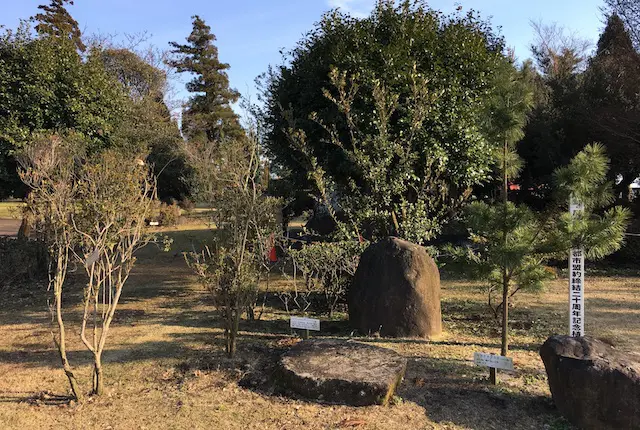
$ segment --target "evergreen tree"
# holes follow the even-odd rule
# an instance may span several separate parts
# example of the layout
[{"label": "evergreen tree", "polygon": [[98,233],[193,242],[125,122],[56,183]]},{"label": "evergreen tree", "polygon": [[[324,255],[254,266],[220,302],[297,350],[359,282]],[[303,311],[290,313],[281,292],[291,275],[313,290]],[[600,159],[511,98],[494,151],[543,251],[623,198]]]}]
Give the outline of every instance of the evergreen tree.
[{"label": "evergreen tree", "polygon": [[195,95],[190,98],[183,113],[183,132],[186,137],[216,141],[222,138],[234,138],[242,136],[244,132],[239,123],[238,117],[231,108],[231,104],[236,102],[240,95],[236,90],[229,88],[229,81],[226,71],[230,68],[229,64],[221,63],[218,58],[218,50],[214,43],[216,39],[208,25],[197,14],[193,19],[193,29],[185,44],[170,42],[174,57],[167,63],[181,73],[186,72],[196,75],[193,79],[187,83],[187,90]]},{"label": "evergreen tree", "polygon": [[[526,64],[521,71],[517,72],[512,65],[513,61],[502,64],[495,75],[496,83],[496,89],[488,104],[489,115],[486,126],[488,135],[501,149],[497,151],[497,156],[501,179],[501,185],[502,215],[499,214],[500,210],[496,210],[497,218],[501,223],[494,233],[500,237],[493,237],[504,248],[508,247],[510,230],[509,219],[510,206],[508,197],[509,183],[519,173],[521,166],[521,161],[514,147],[517,141],[523,137],[523,128],[532,105],[533,97],[531,74]],[[511,280],[506,263],[501,265],[497,283],[502,294],[502,355],[506,356],[508,348],[508,304]],[[495,384],[495,369],[491,368],[492,379]]]},{"label": "evergreen tree", "polygon": [[166,73],[153,64],[152,58],[143,58],[131,50],[110,48],[101,52],[101,57],[108,73],[116,78],[121,83],[131,100],[131,109],[125,121],[122,122],[113,139],[117,146],[139,148],[149,151],[148,161],[152,166],[157,179],[157,192],[160,199],[166,202],[173,200],[183,200],[189,196],[189,188],[192,172],[181,150],[183,142],[177,123],[171,116],[171,112],[164,101],[166,83]]},{"label": "evergreen tree", "polygon": [[327,200],[338,209],[338,218],[348,219],[368,240],[393,235],[421,243],[434,239],[470,194],[472,187],[489,179],[493,162],[492,149],[482,129],[487,99],[494,86],[494,71],[503,58],[502,41],[476,13],[446,16],[421,2],[380,0],[368,18],[358,19],[337,11],[329,12],[297,45],[286,64],[271,71],[264,83],[264,108],[265,144],[278,176],[293,185],[280,189],[293,191],[287,198],[299,197],[297,191],[304,190],[327,206]]},{"label": "evergreen tree", "polygon": [[[554,177],[555,188],[554,205],[543,212],[536,212],[524,205],[516,205],[506,198],[500,203],[473,202],[469,207],[466,216],[466,224],[474,245],[466,249],[451,249],[453,255],[467,264],[475,276],[488,282],[488,303],[497,318],[502,314],[502,338],[501,355],[507,356],[509,344],[509,328],[508,323],[509,301],[518,291],[525,290],[533,291],[540,290],[553,275],[544,265],[550,260],[566,258],[571,248],[585,248],[586,258],[597,259],[608,255],[621,248],[630,216],[629,211],[618,206],[604,211],[603,215],[597,214],[612,202],[611,183],[606,180],[609,162],[601,145],[591,144],[573,158],[567,166],[556,170]],[[571,195],[584,204],[584,212],[573,215],[568,214],[568,203]],[[501,294],[502,300],[496,305],[494,293]],[[491,376],[495,384],[495,372]]]},{"label": "evergreen tree", "polygon": [[[620,249],[629,218],[629,211],[618,207],[608,210],[601,216],[595,213],[612,203],[611,185],[607,180],[609,161],[605,155],[603,146],[596,144],[589,145],[574,157],[567,166],[556,170],[551,181],[555,184],[553,204],[549,205],[544,212],[536,212],[527,206],[514,204],[509,197],[509,183],[517,178],[522,164],[515,147],[522,136],[527,116],[532,106],[535,77],[526,63],[520,71],[516,71],[511,64],[505,64],[496,72],[496,90],[488,105],[487,136],[502,146],[497,156],[501,180],[501,196],[492,203],[474,202],[468,207],[465,219],[474,246],[468,249],[451,249],[453,255],[466,262],[478,278],[488,281],[488,303],[496,318],[501,320],[501,356],[507,356],[509,347],[509,304],[511,297],[519,291],[539,289],[553,274],[545,268],[545,262],[552,258],[564,258],[572,247],[584,247],[589,258],[600,258]],[[576,198],[586,206],[582,215],[568,216],[567,209],[570,195]],[[491,369],[491,382],[496,383],[495,369]]]},{"label": "evergreen tree", "polygon": [[588,121],[593,134],[593,139],[603,143],[612,159],[612,179],[623,177],[617,187],[617,194],[626,200],[629,186],[640,173],[640,101],[637,96],[640,92],[640,54],[634,49],[631,38],[620,17],[614,14],[608,18],[607,24],[598,42],[596,54],[590,61],[584,80],[584,91]]},{"label": "evergreen tree", "polygon": [[640,0],[605,0],[608,10],[613,15],[617,15],[624,24],[629,33],[634,45],[636,48],[640,47]]},{"label": "evergreen tree", "polygon": [[33,133],[72,129],[87,138],[87,152],[113,145],[114,133],[129,116],[130,104],[122,86],[106,70],[98,52],[94,50],[83,59],[78,53],[75,45],[71,39],[52,37],[35,37],[27,24],[23,23],[18,29],[0,34],[0,198],[11,196],[20,197],[26,191],[19,180],[16,169],[15,152],[21,148],[30,140]]},{"label": "evergreen tree", "polygon": [[81,52],[85,51],[86,47],[81,38],[81,31],[79,30],[78,23],[69,13],[65,7],[65,3],[72,5],[74,4],[73,0],[51,0],[50,5],[41,5],[37,7],[44,12],[40,13],[31,18],[37,22],[35,29],[40,34],[44,34],[56,37],[64,37],[73,41],[77,49]]},{"label": "evergreen tree", "polygon": [[587,63],[586,41],[575,37],[562,28],[555,25],[534,24],[534,29],[537,34],[537,39],[531,49],[539,73],[534,79],[534,106],[528,118],[523,139],[517,145],[518,154],[525,160],[518,182],[522,189],[517,194],[517,199],[532,207],[543,208],[552,201],[552,180],[555,169],[565,165],[590,141],[597,140],[590,136],[588,122],[585,118],[585,113],[582,81],[584,68]]}]

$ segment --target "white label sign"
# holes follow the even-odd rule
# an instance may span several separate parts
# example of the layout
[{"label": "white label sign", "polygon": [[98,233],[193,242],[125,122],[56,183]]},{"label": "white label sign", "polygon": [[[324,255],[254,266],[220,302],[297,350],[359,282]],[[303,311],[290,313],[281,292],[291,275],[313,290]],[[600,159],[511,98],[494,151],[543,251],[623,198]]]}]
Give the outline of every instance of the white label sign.
[{"label": "white label sign", "polygon": [[[581,248],[575,248],[570,250],[569,257],[569,332],[572,337],[584,336],[584,250]],[[573,198],[570,199],[570,213],[573,215],[584,210],[584,206]]]},{"label": "white label sign", "polygon": [[99,259],[100,255],[99,249],[97,247],[86,259],[85,263],[85,267],[89,267],[93,264]]},{"label": "white label sign", "polygon": [[474,362],[476,365],[508,370],[514,370],[512,358],[500,356],[498,355],[485,353],[475,352],[474,355]]},{"label": "white label sign", "polygon": [[315,319],[302,317],[298,317],[292,316],[290,322],[290,328],[320,331],[320,319]]}]

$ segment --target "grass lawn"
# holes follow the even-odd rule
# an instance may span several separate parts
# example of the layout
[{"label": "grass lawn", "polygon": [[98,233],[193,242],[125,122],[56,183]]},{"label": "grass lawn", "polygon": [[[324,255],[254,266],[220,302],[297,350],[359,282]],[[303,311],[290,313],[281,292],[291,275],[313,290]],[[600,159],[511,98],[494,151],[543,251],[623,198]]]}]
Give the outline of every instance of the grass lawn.
[{"label": "grass lawn", "polygon": [[17,219],[21,218],[20,212],[21,208],[24,204],[18,201],[6,201],[4,202],[0,202],[0,219]]},{"label": "grass lawn", "polygon": [[[557,413],[550,398],[546,376],[536,349],[549,334],[566,331],[566,280],[553,281],[545,294],[516,294],[512,318],[512,350],[516,371],[501,374],[501,385],[494,387],[487,384],[488,369],[473,366],[473,351],[499,352],[498,326],[486,311],[485,298],[476,284],[463,281],[443,281],[442,304],[445,332],[439,340],[357,338],[396,351],[409,359],[408,371],[392,406],[359,407],[324,405],[273,395],[265,384],[250,389],[245,382],[267,379],[270,360],[290,344],[291,334],[283,307],[275,296],[271,297],[261,321],[242,322],[238,356],[233,362],[224,357],[222,332],[206,294],[199,288],[179,252],[190,248],[191,240],[202,240],[203,232],[183,226],[165,231],[175,239],[173,250],[167,254],[152,248],[144,250],[123,295],[103,358],[107,395],[87,400],[83,405],[67,404],[57,398],[67,392],[66,381],[52,344],[43,289],[0,289],[3,310],[0,316],[0,424],[1,429],[341,429],[556,429],[569,428]],[[608,340],[618,348],[633,351],[640,347],[640,277],[589,277],[586,283],[588,333]],[[79,342],[80,294],[76,285],[66,315],[70,357],[85,388],[90,385],[90,357]],[[347,337],[350,331],[343,313],[323,325],[322,336]],[[272,291],[288,288],[286,280],[271,282]]]}]

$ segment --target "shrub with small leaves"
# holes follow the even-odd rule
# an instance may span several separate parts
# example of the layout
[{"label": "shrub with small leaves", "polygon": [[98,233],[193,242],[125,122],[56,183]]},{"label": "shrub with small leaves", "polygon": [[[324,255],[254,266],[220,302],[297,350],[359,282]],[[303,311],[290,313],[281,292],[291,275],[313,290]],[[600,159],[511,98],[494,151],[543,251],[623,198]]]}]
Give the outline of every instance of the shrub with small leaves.
[{"label": "shrub with small leaves", "polygon": [[317,291],[322,293],[325,299],[325,308],[330,317],[339,303],[343,302],[348,288],[354,276],[362,253],[367,245],[356,241],[341,241],[339,242],[317,242],[306,246],[298,250],[289,249],[289,255],[296,270],[301,272],[305,280],[305,289],[309,292]]},{"label": "shrub with small leaves", "polygon": [[181,210],[179,206],[175,203],[169,204],[164,203],[160,203],[158,209],[158,215],[157,213],[158,220],[162,226],[174,226],[178,224],[181,214]]}]

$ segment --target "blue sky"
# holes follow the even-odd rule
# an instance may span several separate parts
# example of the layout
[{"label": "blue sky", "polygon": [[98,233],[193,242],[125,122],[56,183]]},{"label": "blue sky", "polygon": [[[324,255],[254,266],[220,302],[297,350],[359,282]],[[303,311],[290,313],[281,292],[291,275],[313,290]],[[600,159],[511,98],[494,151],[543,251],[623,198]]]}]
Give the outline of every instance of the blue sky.
[{"label": "blue sky", "polygon": [[[166,48],[169,41],[182,41],[191,31],[191,16],[197,14],[204,18],[216,36],[220,59],[230,64],[229,76],[232,87],[255,100],[254,78],[267,70],[268,64],[278,64],[281,60],[280,50],[292,48],[305,32],[311,29],[325,11],[338,6],[357,16],[367,15],[376,0],[108,0],[78,0],[69,9],[85,33],[97,32],[115,34],[133,33],[145,30],[152,36],[150,42],[160,48]],[[530,24],[531,20],[541,20],[546,23],[555,22],[595,42],[603,26],[600,8],[603,0],[490,0],[454,1],[434,0],[429,3],[431,7],[452,13],[459,4],[466,10],[472,8],[481,12],[482,16],[490,18],[495,28],[500,26],[509,46],[514,48],[519,60],[529,57],[529,45],[534,37]],[[9,28],[17,26],[20,18],[26,18],[37,13],[37,5],[49,0],[0,0],[0,23]]]}]

